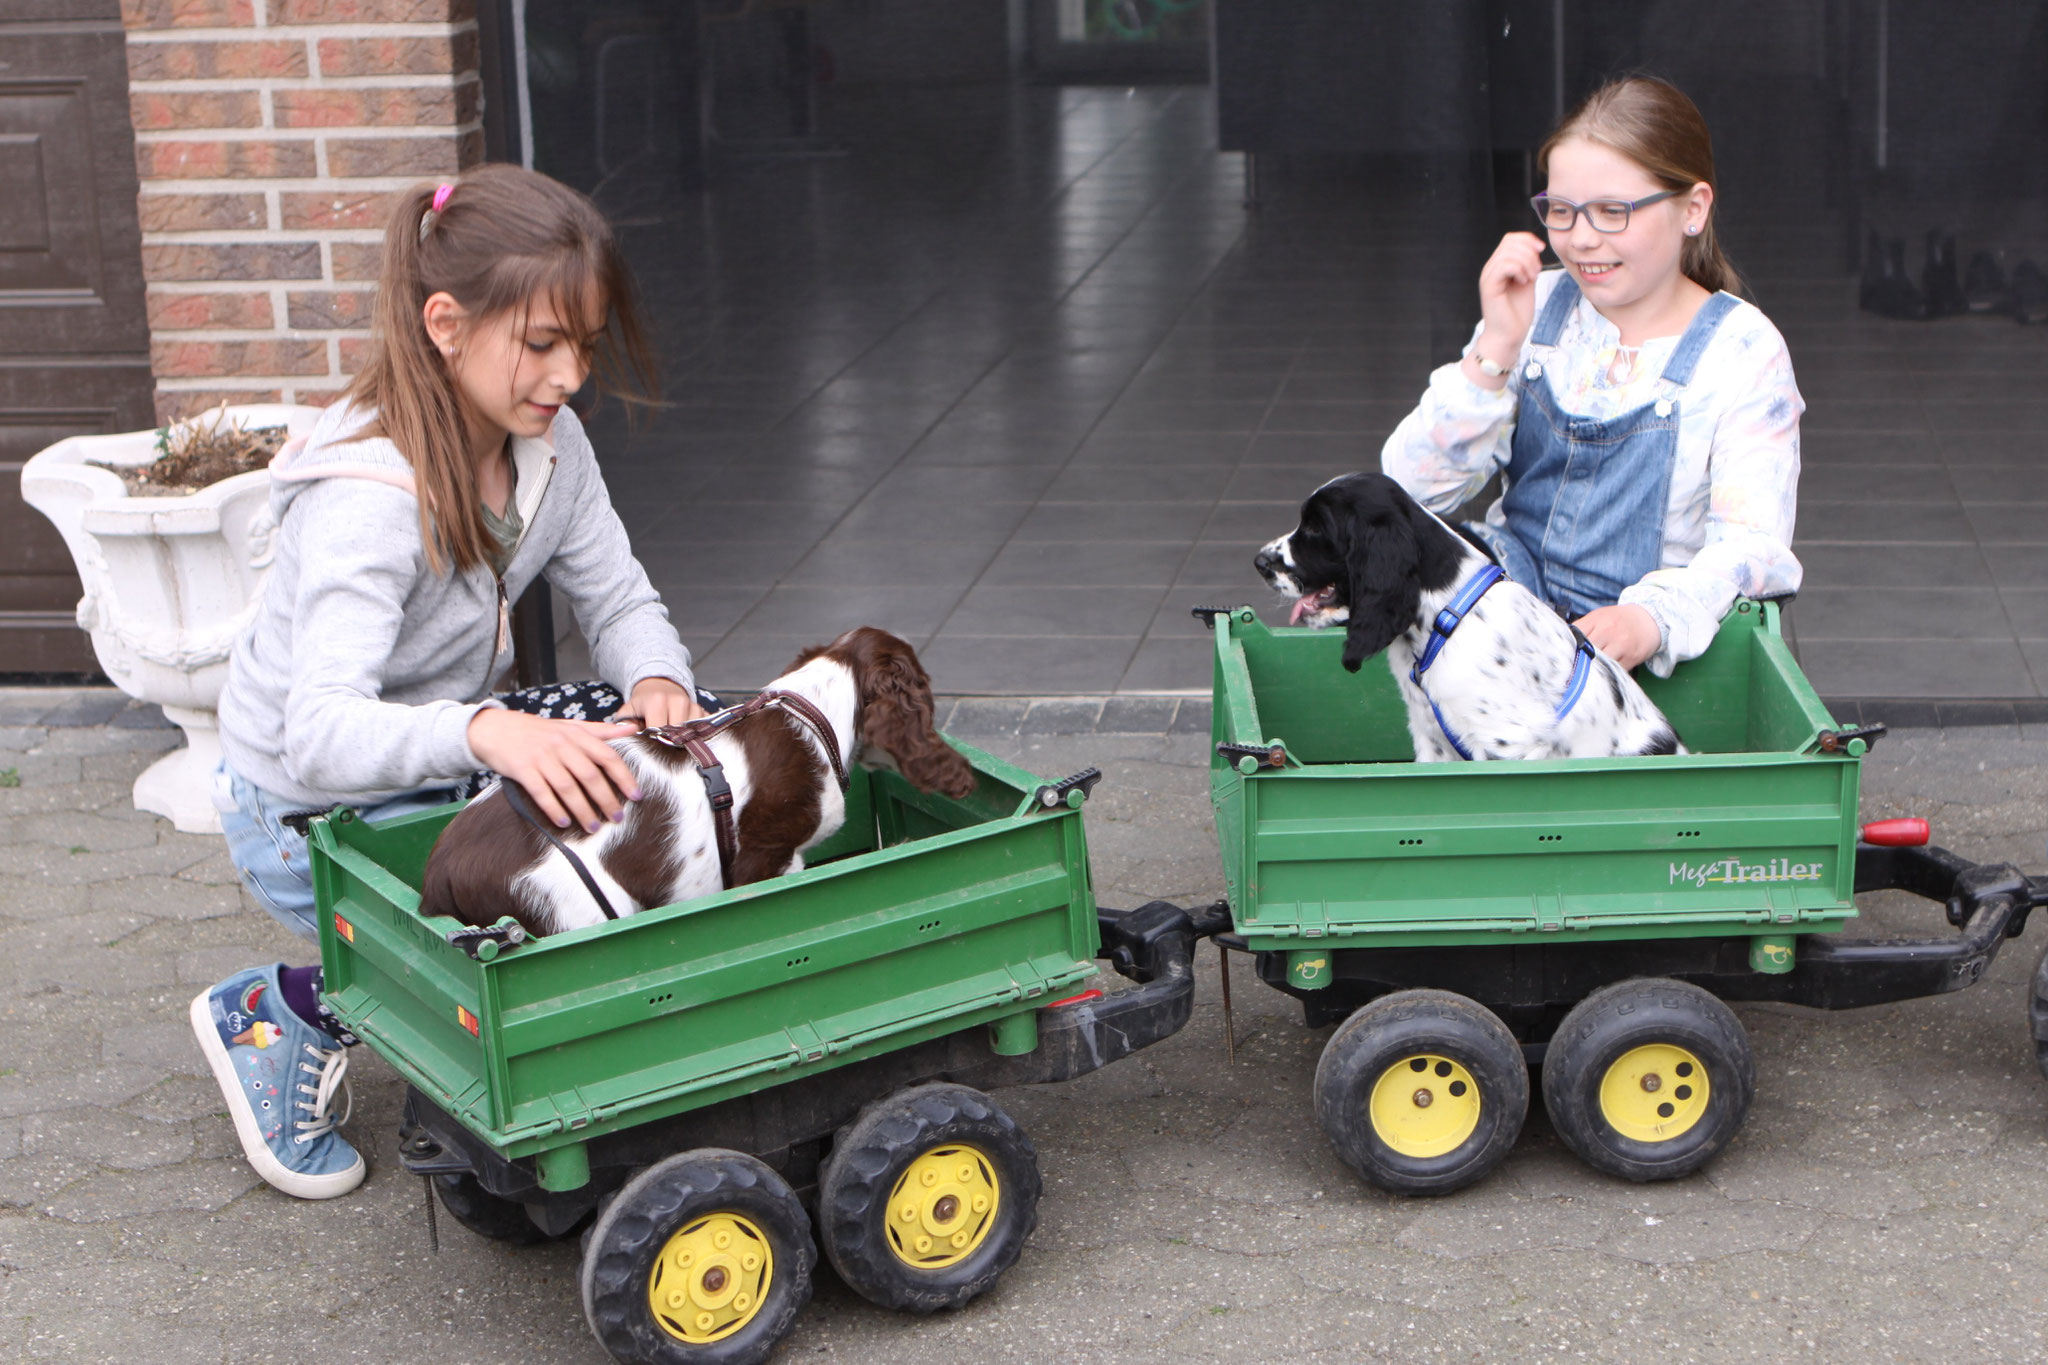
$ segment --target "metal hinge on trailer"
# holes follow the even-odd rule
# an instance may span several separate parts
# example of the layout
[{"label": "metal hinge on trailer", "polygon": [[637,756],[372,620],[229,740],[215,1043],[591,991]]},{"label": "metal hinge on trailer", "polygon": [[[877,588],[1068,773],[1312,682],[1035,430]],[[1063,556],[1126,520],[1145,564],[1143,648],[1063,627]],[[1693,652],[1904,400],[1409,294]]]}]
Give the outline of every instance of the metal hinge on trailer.
[{"label": "metal hinge on trailer", "polygon": [[1030,793],[1017,811],[1019,815],[1040,811],[1064,808],[1078,808],[1104,776],[1098,768],[1091,766],[1072,775],[1051,783],[1041,784]]}]

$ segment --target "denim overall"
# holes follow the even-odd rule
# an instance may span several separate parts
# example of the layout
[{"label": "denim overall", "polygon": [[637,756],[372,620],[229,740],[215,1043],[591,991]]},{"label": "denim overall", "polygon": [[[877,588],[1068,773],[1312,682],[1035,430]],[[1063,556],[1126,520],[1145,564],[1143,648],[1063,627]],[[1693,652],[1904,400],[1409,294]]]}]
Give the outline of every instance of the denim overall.
[{"label": "denim overall", "polygon": [[[1572,618],[1617,602],[1621,592],[1661,566],[1669,488],[1676,455],[1680,413],[1676,397],[1667,397],[1611,419],[1598,420],[1563,412],[1538,360],[1525,364],[1502,506],[1508,535],[1491,526],[1478,528],[1511,577]],[[1719,291],[1702,304],[1660,376],[1677,388],[1689,383],[1698,360],[1737,298]],[[1530,334],[1532,346],[1554,347],[1581,291],[1568,275],[1557,284]]]}]

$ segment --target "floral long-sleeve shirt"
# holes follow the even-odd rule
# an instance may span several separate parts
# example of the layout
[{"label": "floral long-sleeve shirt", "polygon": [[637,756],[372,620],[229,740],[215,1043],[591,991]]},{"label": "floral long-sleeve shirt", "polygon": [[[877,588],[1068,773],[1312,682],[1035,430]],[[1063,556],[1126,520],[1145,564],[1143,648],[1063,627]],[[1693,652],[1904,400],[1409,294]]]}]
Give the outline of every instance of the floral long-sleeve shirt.
[{"label": "floral long-sleeve shirt", "polygon": [[[1434,370],[1420,404],[1392,433],[1382,451],[1382,469],[1434,513],[1447,513],[1478,494],[1496,470],[1508,466],[1520,388],[1530,359],[1538,360],[1563,410],[1597,420],[1609,420],[1670,396],[1681,414],[1659,567],[1621,593],[1619,601],[1645,607],[1660,626],[1661,646],[1647,664],[1659,677],[1706,650],[1736,597],[1794,592],[1803,576],[1792,550],[1800,459],[1799,420],[1804,408],[1784,339],[1761,311],[1745,301],[1729,312],[1700,357],[1690,383],[1681,388],[1660,377],[1680,338],[1673,336],[1647,340],[1625,382],[1613,380],[1619,329],[1581,297],[1552,348],[1525,344],[1504,390],[1490,391],[1471,382],[1457,363]],[[1563,273],[1552,269],[1539,278],[1535,309],[1538,316]],[[1496,500],[1485,520],[1505,534],[1504,509]]]}]

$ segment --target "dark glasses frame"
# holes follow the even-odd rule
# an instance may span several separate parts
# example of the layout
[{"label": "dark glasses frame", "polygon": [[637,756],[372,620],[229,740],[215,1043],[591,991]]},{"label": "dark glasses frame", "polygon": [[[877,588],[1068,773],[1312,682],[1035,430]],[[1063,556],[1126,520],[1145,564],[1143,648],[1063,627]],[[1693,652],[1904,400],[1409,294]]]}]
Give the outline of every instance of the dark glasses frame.
[{"label": "dark glasses frame", "polygon": [[[1613,199],[1601,199],[1579,204],[1547,193],[1534,196],[1529,202],[1540,222],[1550,232],[1569,232],[1575,227],[1580,215],[1586,212],[1588,221],[1597,232],[1612,235],[1626,230],[1636,209],[1676,197],[1687,192],[1673,189],[1632,201]],[[1586,211],[1596,208],[1620,208],[1624,220],[1616,227],[1603,227]],[[1573,212],[1570,221],[1559,227],[1548,222],[1547,205],[1567,206]]]}]

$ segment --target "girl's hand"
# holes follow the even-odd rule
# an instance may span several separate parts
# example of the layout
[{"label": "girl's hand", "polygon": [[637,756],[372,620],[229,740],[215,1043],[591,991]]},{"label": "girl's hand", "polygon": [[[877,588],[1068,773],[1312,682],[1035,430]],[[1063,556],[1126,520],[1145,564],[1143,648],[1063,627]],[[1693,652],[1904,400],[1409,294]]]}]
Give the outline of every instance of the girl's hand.
[{"label": "girl's hand", "polygon": [[622,721],[634,720],[653,728],[680,724],[707,715],[692,691],[667,678],[649,677],[636,684],[626,702],[612,718]]},{"label": "girl's hand", "polygon": [[1535,290],[1545,243],[1532,232],[1507,233],[1481,270],[1479,289],[1484,328],[1474,351],[1504,369],[1513,365],[1533,323]]},{"label": "girl's hand", "polygon": [[1654,655],[1662,645],[1662,633],[1654,617],[1643,607],[1632,604],[1620,604],[1596,609],[1579,618],[1576,624],[1594,646],[1626,669],[1633,669]]},{"label": "girl's hand", "polygon": [[629,736],[639,729],[637,722],[592,722],[552,719],[496,708],[477,710],[466,731],[470,748],[484,765],[521,785],[546,817],[564,829],[573,822],[593,834],[599,830],[603,819],[621,819],[627,800],[639,800],[640,788],[624,759],[605,741]]}]

